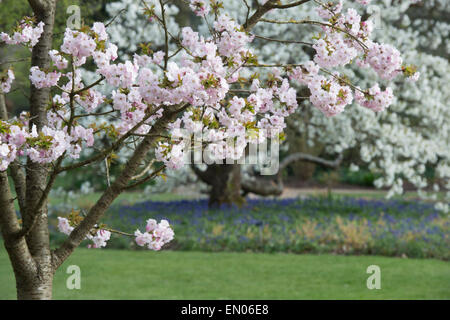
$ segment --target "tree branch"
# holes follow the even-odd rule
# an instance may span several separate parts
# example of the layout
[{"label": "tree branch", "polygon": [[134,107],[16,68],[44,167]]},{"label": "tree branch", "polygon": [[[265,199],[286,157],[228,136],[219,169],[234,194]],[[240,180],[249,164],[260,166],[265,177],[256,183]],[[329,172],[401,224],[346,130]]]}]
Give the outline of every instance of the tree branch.
[{"label": "tree branch", "polygon": [[133,188],[144,183],[149,181],[156,177],[156,176],[166,168],[166,166],[164,165],[159,168],[146,177],[135,182],[131,184],[124,187],[124,190],[128,190]]},{"label": "tree branch", "polygon": [[286,9],[291,8],[302,5],[303,4],[310,1],[311,0],[303,0],[288,4],[283,5],[279,4],[275,4],[280,0],[269,0],[263,5],[258,7],[258,8],[255,12],[251,17],[246,19],[246,21],[243,26],[245,31],[250,31],[260,20],[264,14],[273,9]]},{"label": "tree branch", "polygon": [[262,16],[273,8],[272,5],[279,0],[268,0],[265,4],[259,7],[258,8],[249,19],[245,22],[243,26],[245,31],[250,31],[258,22],[262,17]]},{"label": "tree branch", "polygon": [[291,163],[297,161],[306,161],[315,163],[324,166],[328,167],[335,168],[339,166],[343,159],[343,154],[341,154],[333,161],[325,159],[300,152],[292,154],[287,157],[280,163],[279,170],[278,174],[275,181],[267,179],[252,177],[244,177],[241,182],[241,187],[244,193],[252,193],[263,196],[275,195],[276,196],[281,195],[283,191],[283,183],[281,173],[283,169],[287,167]]},{"label": "tree branch", "polygon": [[253,177],[251,178],[243,178],[241,181],[241,189],[246,193],[252,193],[263,196],[275,195],[276,196],[281,195],[283,191],[283,184],[281,178],[277,179],[277,181]]},{"label": "tree branch", "polygon": [[272,5],[272,8],[281,9],[286,9],[291,8],[302,5],[303,4],[310,1],[311,0],[302,0],[293,3],[282,5]]},{"label": "tree branch", "polygon": [[337,168],[341,163],[343,159],[343,154],[341,154],[334,160],[328,160],[308,154],[299,152],[298,153],[294,153],[288,156],[280,163],[279,172],[280,172],[290,164],[293,162],[300,161],[305,161],[314,163],[327,167],[333,168]]},{"label": "tree branch", "polygon": [[154,158],[153,160],[149,162],[145,168],[138,174],[132,177],[131,176],[131,180],[136,180],[142,177],[150,170],[152,166],[155,161]]},{"label": "tree branch", "polygon": [[140,165],[152,147],[154,142],[158,139],[157,135],[166,129],[167,124],[175,119],[177,114],[185,109],[187,105],[181,107],[176,106],[166,107],[162,117],[155,122],[150,131],[150,135],[144,138],[138,146],[132,156],[128,161],[118,178],[108,187],[100,198],[96,203],[89,211],[87,215],[83,220],[71,233],[60,247],[53,251],[52,255],[53,267],[57,269],[64,261],[84,239],[88,233],[95,225],[119,194],[126,189],[129,182],[136,173]]},{"label": "tree branch", "polygon": [[14,236],[20,231],[20,225],[15,211],[13,198],[9,187],[7,173],[4,171],[0,173],[0,230],[4,240],[4,245],[10,258],[16,276],[28,278],[36,274],[37,268],[36,264],[31,254],[24,237],[18,238]]},{"label": "tree branch", "polygon": [[69,170],[75,169],[97,161],[104,159],[105,156],[114,151],[118,149],[127,138],[133,135],[134,131],[136,130],[146,121],[161,108],[157,108],[154,112],[149,113],[138,123],[126,133],[121,137],[110,147],[104,150],[92,157],[83,161],[70,165],[62,167],[58,170],[58,173]]},{"label": "tree branch", "polygon": [[306,42],[302,41],[290,40],[286,40],[271,38],[257,35],[253,34],[254,37],[258,39],[264,40],[272,42],[275,42],[289,44],[298,44],[310,46],[313,46],[313,43]]}]

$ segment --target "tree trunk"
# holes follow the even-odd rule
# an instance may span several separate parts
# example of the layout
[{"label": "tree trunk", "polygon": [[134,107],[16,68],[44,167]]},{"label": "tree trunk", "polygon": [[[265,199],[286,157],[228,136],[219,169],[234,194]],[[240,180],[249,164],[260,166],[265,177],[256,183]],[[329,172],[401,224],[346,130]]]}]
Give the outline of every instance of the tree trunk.
[{"label": "tree trunk", "polygon": [[226,204],[230,205],[234,203],[239,205],[243,203],[243,199],[241,195],[241,168],[239,164],[215,164],[208,166],[209,175],[211,176],[209,205],[212,207],[217,206],[221,206],[222,204]]},{"label": "tree trunk", "polygon": [[[21,211],[23,229],[31,229],[25,236],[26,243],[35,265],[33,272],[20,273],[15,270],[18,299],[52,299],[52,291],[53,269],[49,238],[47,207],[46,201],[39,209],[38,204],[42,196],[47,183],[47,165],[32,162],[28,158],[26,169],[25,196],[25,210]],[[33,47],[31,57],[31,65],[44,69],[50,67],[50,58],[48,53],[52,47],[53,33],[56,5],[56,0],[29,0],[37,22],[44,22],[44,29],[38,43]],[[50,88],[39,89],[31,85],[30,100],[30,127],[35,124],[40,131],[47,121],[47,112],[46,108],[50,95]],[[17,270],[17,266],[13,264],[13,268]]]},{"label": "tree trunk", "polygon": [[24,278],[16,276],[17,300],[48,300],[52,299],[53,272],[48,271],[41,274],[42,275],[37,275],[33,278]]},{"label": "tree trunk", "polygon": [[15,274],[17,294],[17,299],[51,299],[52,295],[52,288],[53,270],[50,255],[41,254],[41,256],[32,254],[25,237],[17,235],[22,230],[16,215],[13,198],[9,186],[7,172],[0,172],[0,208],[3,208],[0,212],[0,227],[3,237],[3,243],[8,254]]},{"label": "tree trunk", "polygon": [[216,164],[208,165],[205,171],[200,170],[194,163],[191,167],[199,178],[204,182],[210,186],[209,197],[209,207],[219,207],[223,204],[232,204],[234,203],[240,205],[245,201],[241,194],[241,168],[239,164]]}]

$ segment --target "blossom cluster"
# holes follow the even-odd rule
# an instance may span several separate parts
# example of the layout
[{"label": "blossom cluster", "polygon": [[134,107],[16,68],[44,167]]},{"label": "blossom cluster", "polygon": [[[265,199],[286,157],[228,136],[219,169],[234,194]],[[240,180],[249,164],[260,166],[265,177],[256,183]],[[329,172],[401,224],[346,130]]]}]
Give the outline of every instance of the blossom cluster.
[{"label": "blossom cluster", "polygon": [[12,119],[12,123],[0,120],[0,170],[3,171],[7,169],[10,163],[14,161],[19,156],[28,156],[33,162],[42,163],[48,163],[57,159],[67,151],[69,156],[73,158],[78,158],[83,145],[89,147],[93,145],[94,141],[92,128],[85,128],[79,125],[73,127],[69,134],[67,127],[58,130],[52,126],[56,123],[62,126],[61,114],[50,111],[48,114],[49,121],[48,126],[44,126],[39,133],[35,124],[29,129],[28,124],[29,120],[26,114],[22,114],[19,118]]},{"label": "blossom cluster", "polygon": [[[153,219],[148,219],[144,234],[137,230],[134,235],[136,243],[140,246],[145,246],[149,249],[157,251],[161,249],[163,245],[168,243],[173,240],[174,236],[173,230],[167,220],[162,220],[158,223]],[[96,225],[86,237],[85,239],[94,242],[88,245],[88,248],[99,248],[106,247],[107,243],[111,236],[111,231],[103,227]],[[58,217],[58,230],[68,236],[74,230],[76,223],[71,222],[68,218]]]},{"label": "blossom cluster", "polygon": [[50,50],[49,53],[49,55],[54,65],[60,70],[65,69],[68,67],[68,63],[67,59],[62,56],[57,50]]},{"label": "blossom cluster", "polygon": [[8,35],[7,33],[3,32],[0,33],[0,41],[4,42],[10,45],[16,45],[20,44],[25,45],[31,48],[35,46],[39,40],[44,28],[44,22],[39,22],[36,26],[34,23],[32,18],[27,17],[22,20],[19,23],[12,35]]},{"label": "blossom cluster", "polygon": [[[86,236],[86,240],[90,240],[94,243],[88,245],[88,248],[99,248],[107,246],[107,241],[110,239],[111,233],[110,231],[95,226],[94,230]],[[70,222],[67,218],[58,217],[58,230],[66,235],[70,235],[74,228]]]},{"label": "blossom cluster", "polygon": [[374,111],[382,111],[393,102],[394,96],[391,88],[387,88],[383,91],[381,90],[378,84],[376,84],[367,91],[369,92],[365,94],[358,90],[355,93],[355,98],[357,102],[361,105]]},{"label": "blossom cluster", "polygon": [[189,5],[192,11],[198,16],[202,17],[206,16],[209,12],[211,8],[210,9],[209,1],[207,0],[190,0],[190,4]]},{"label": "blossom cluster", "polygon": [[316,54],[314,58],[315,62],[322,67],[331,68],[338,66],[343,66],[349,63],[356,57],[358,53],[356,49],[352,47],[347,45],[342,37],[338,33],[334,33],[327,39],[318,39],[312,47],[316,50]]},{"label": "blossom cluster", "polygon": [[162,220],[158,223],[153,219],[148,219],[145,231],[143,234],[140,230],[135,230],[135,239],[136,243],[140,246],[147,246],[147,248],[152,250],[159,251],[163,245],[173,240],[174,236],[174,233],[167,220]]},{"label": "blossom cluster", "polygon": [[379,77],[383,79],[390,80],[394,78],[401,73],[402,59],[400,53],[397,49],[390,45],[386,44],[380,44],[372,42],[366,42],[369,48],[366,54],[364,59],[359,63],[360,66],[364,66],[369,65],[377,73]]},{"label": "blossom cluster", "polygon": [[[310,102],[327,116],[334,116],[342,112],[345,106],[353,101],[353,88],[355,92],[355,100],[363,106],[375,111],[381,111],[388,107],[393,101],[392,89],[387,87],[385,91],[381,91],[379,84],[375,83],[369,90],[363,90],[358,87],[350,87],[347,81],[335,73],[327,71],[332,77],[328,79],[318,73],[322,69],[344,66],[355,60],[360,67],[371,67],[381,79],[391,80],[406,69],[402,66],[402,59],[399,51],[391,45],[377,43],[369,39],[373,29],[373,24],[371,20],[363,21],[355,9],[350,8],[344,13],[342,12],[343,4],[342,0],[335,3],[331,2],[321,5],[316,9],[320,17],[329,21],[321,24],[324,34],[316,38],[313,47],[316,52],[313,60],[291,70],[290,77],[307,86],[311,93]],[[419,72],[408,74],[411,81],[416,81],[419,76]],[[359,1],[363,4],[369,4],[370,1]]]},{"label": "blossom cluster", "polygon": [[15,77],[14,73],[12,69],[8,69],[5,73],[6,74],[2,75],[0,73],[0,91],[3,93],[8,93],[11,89],[11,85]]},{"label": "blossom cluster", "polygon": [[327,116],[334,116],[344,111],[344,107],[352,102],[353,99],[352,92],[349,86],[339,84],[334,78],[330,79],[330,80],[320,75],[313,78],[313,80],[307,85],[311,92],[310,101]]},{"label": "blossom cluster", "polygon": [[35,87],[39,89],[42,88],[49,88],[53,86],[57,85],[58,81],[61,77],[61,73],[55,71],[48,73],[45,72],[40,70],[38,66],[34,66],[30,68],[30,73],[29,77],[31,82]]}]

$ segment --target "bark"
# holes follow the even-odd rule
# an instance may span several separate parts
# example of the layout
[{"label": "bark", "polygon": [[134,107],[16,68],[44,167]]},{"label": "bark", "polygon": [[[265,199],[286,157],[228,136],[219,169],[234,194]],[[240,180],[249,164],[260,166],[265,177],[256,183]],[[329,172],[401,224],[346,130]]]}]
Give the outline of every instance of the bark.
[{"label": "bark", "polygon": [[243,198],[241,195],[241,166],[238,164],[213,164],[208,166],[206,170],[202,171],[194,165],[192,167],[194,171],[201,180],[210,186],[209,197],[209,207],[219,207],[224,204],[228,204],[229,205],[235,203],[239,205],[243,203]]},{"label": "bark", "polygon": [[8,114],[7,110],[5,97],[3,93],[0,90],[0,119],[5,120],[9,119],[8,118]]},{"label": "bark", "polygon": [[16,280],[17,296],[19,299],[28,297],[31,298],[32,296],[36,298],[44,297],[48,297],[47,292],[43,296],[35,294],[35,289],[41,287],[41,278],[37,277],[38,271],[38,267],[29,250],[24,237],[16,237],[17,233],[20,232],[21,228],[15,212],[14,201],[9,186],[7,172],[0,172],[0,208],[2,209],[0,213],[0,230],[2,234],[4,245],[12,265]]},{"label": "bark", "polygon": [[[6,187],[8,180],[6,174],[2,173],[1,183],[2,203],[2,231],[5,241],[5,246],[8,252],[15,274],[18,299],[52,299],[52,282],[54,271],[51,261],[51,255],[49,243],[47,212],[46,204],[39,210],[35,210],[46,184],[47,170],[45,166],[28,161],[26,168],[26,179],[25,183],[23,174],[17,166],[11,168],[13,177],[16,183],[16,188],[21,209],[22,221],[22,228],[28,227],[37,216],[36,222],[25,237],[19,236],[21,228],[17,220],[10,190]],[[56,2],[55,0],[29,0],[30,4],[38,21],[44,21],[45,27],[39,41],[32,51],[32,65],[43,69],[48,67],[50,62],[48,52],[51,48]],[[30,114],[32,119],[30,125],[35,124],[39,130],[46,124],[46,107],[50,94],[49,89],[37,89],[31,85],[30,100]]]},{"label": "bark", "polygon": [[[32,228],[25,238],[29,249],[37,265],[37,271],[31,279],[27,279],[17,278],[18,299],[52,299],[52,284],[54,271],[52,265],[48,227],[47,206],[45,202],[41,209],[35,210],[45,188],[47,179],[47,169],[46,165],[35,163],[28,160],[26,170],[25,209],[23,216],[23,227],[26,228],[33,223],[34,217],[37,217]],[[52,45],[54,21],[56,5],[56,1],[48,0],[35,1],[29,0],[30,4],[38,21],[43,21],[45,24],[43,33],[37,45],[33,48],[31,60],[32,66],[38,66],[42,69],[48,68],[50,64],[50,59],[48,53]],[[30,125],[36,125],[39,131],[46,123],[46,108],[50,95],[50,88],[38,89],[31,85],[30,100],[30,114],[33,120],[30,121]]]},{"label": "bark", "polygon": [[215,165],[209,166],[211,173],[211,187],[209,205],[213,207],[225,204],[229,205],[234,203],[237,204],[242,204],[243,199],[241,196],[241,166],[238,164],[226,164],[222,165]]},{"label": "bark", "polygon": [[276,181],[265,178],[251,177],[242,180],[242,184],[241,186],[244,193],[245,194],[251,193],[256,194],[262,196],[278,196],[282,194],[283,190],[283,184],[280,176]]},{"label": "bark", "polygon": [[[30,252],[24,237],[17,237],[21,230],[20,224],[15,212],[14,201],[9,185],[9,181],[6,172],[0,172],[0,208],[2,208],[0,215],[0,230],[3,237],[3,241],[13,267],[16,281],[17,295],[18,299],[37,299],[42,298],[46,299],[51,298],[51,277],[43,275],[36,276],[39,270]],[[16,189],[16,193],[21,211],[23,213],[25,192],[25,177],[23,172],[17,163],[11,163],[10,169]],[[4,96],[1,92],[0,94],[0,119],[7,120],[8,116]]]},{"label": "bark", "polygon": [[[311,116],[309,108],[305,108],[306,110],[302,108],[299,112],[286,119],[287,128],[285,129],[290,153],[301,152],[317,156],[320,155],[323,150],[323,146],[319,144],[315,143],[314,146],[308,146],[307,139],[308,132],[299,132],[298,128],[299,124],[299,121],[303,121],[308,122]],[[310,162],[301,160],[293,163],[289,166],[292,170],[293,178],[297,181],[307,181],[311,179],[316,168],[317,164]],[[300,93],[305,96],[309,93]]]},{"label": "bark", "polygon": [[244,23],[244,28],[246,31],[250,31],[259,21],[263,16],[265,14],[269,11],[274,8],[273,5],[279,0],[269,0],[263,5],[258,7],[258,9],[254,12],[252,16],[250,16],[248,20]]},{"label": "bark", "polygon": [[17,299],[20,300],[51,300],[52,296],[53,278],[54,274],[51,270],[47,271],[38,269],[38,273],[37,276],[30,277],[28,278],[16,275]]},{"label": "bark", "polygon": [[25,173],[23,169],[20,165],[19,161],[16,160],[10,164],[9,168],[11,173],[11,177],[13,180],[17,198],[18,199],[19,207],[21,213],[25,212],[26,185],[26,178]]}]

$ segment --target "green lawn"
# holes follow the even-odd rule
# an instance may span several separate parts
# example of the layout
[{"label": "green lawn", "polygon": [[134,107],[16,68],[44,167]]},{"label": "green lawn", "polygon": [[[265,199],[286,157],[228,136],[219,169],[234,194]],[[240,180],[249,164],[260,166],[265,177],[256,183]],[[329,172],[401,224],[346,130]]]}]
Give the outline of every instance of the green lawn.
[{"label": "green lawn", "polygon": [[[114,202],[114,204],[133,204],[140,201],[170,201],[188,199],[190,198],[186,196],[168,193],[152,194],[147,196],[143,196],[142,193],[134,192],[126,192],[120,194]],[[95,204],[102,194],[101,192],[93,192],[93,193],[78,196],[75,200],[66,199],[59,197],[49,197],[50,205],[57,205],[65,203],[69,203],[81,207],[89,207]]]},{"label": "green lawn", "polygon": [[[134,192],[124,192],[117,197],[113,203],[115,205],[130,205],[140,201],[170,201],[190,199],[191,197],[184,195],[180,195],[168,193],[152,194],[147,196],[143,196],[142,193]],[[78,195],[75,199],[68,199],[64,197],[60,197],[52,196],[49,197],[49,203],[54,206],[56,205],[69,204],[76,208],[88,208],[94,205],[99,198],[101,197],[102,193],[100,192],[94,192],[89,194]],[[15,201],[16,210],[20,210],[17,201]]]},{"label": "green lawn", "polygon": [[[54,283],[54,299],[61,299],[450,299],[450,270],[448,262],[433,260],[422,260],[366,256],[302,255],[280,254],[224,253],[178,252],[169,251],[157,252],[78,249],[58,271]],[[0,299],[15,299],[15,288],[12,270],[2,245],[0,251]],[[65,286],[67,277],[66,270],[70,264],[77,264],[81,269],[81,290],[68,290]],[[366,286],[366,268],[373,264],[381,267],[381,290],[368,290]]]}]

